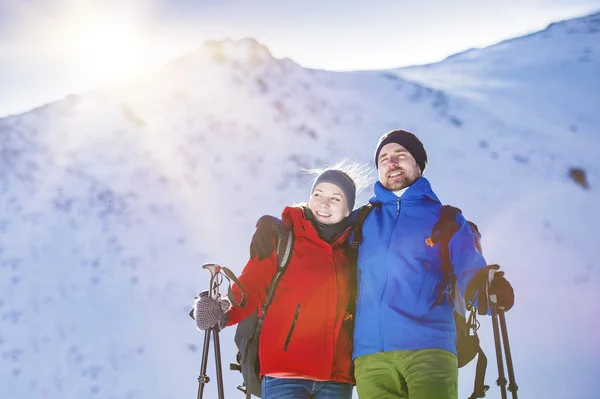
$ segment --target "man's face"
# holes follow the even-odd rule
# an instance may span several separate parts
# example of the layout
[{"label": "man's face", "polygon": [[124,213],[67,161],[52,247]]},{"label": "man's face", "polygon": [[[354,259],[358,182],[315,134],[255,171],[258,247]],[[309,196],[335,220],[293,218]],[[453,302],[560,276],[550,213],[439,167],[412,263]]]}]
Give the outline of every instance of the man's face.
[{"label": "man's face", "polygon": [[414,158],[402,145],[395,143],[388,143],[381,149],[378,160],[378,166],[379,180],[385,188],[391,191],[398,191],[409,186],[417,180],[421,175],[421,171]]}]

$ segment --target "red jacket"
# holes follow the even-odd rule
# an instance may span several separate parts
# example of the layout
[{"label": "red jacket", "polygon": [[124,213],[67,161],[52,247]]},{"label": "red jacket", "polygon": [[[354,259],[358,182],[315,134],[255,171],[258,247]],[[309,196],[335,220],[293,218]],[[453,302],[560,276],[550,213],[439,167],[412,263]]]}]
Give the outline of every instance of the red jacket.
[{"label": "red jacket", "polygon": [[[261,375],[272,374],[284,374],[291,377],[354,383],[351,367],[352,342],[349,330],[342,326],[350,295],[354,265],[350,263],[343,247],[349,233],[349,227],[331,244],[321,239],[313,225],[306,217],[301,207],[286,207],[281,218],[285,226],[293,229],[295,238],[291,260],[279,283],[263,325],[259,348]],[[255,257],[248,262],[239,278],[248,302],[243,308],[232,306],[229,315],[229,325],[236,324],[262,306],[265,300],[267,288],[276,271],[277,257],[275,251],[270,258],[260,261]],[[239,287],[233,286],[235,297],[240,301]]]}]

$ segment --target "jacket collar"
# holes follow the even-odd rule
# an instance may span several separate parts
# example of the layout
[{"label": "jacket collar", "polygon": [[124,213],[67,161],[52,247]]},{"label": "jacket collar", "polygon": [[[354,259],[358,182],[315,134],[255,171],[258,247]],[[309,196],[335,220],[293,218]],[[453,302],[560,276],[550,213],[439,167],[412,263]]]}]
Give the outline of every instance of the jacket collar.
[{"label": "jacket collar", "polygon": [[[416,202],[423,199],[428,198],[435,202],[441,203],[439,199],[432,190],[429,182],[425,177],[420,177],[410,186],[407,189],[401,197],[401,202]],[[392,203],[396,204],[398,200],[398,196],[383,186],[380,181],[377,181],[374,186],[374,195],[369,201],[373,203],[381,203],[383,204]]]},{"label": "jacket collar", "polygon": [[[305,204],[304,205],[294,206],[289,206],[285,208],[282,214],[282,221],[284,226],[289,229],[293,229],[294,236],[299,237],[303,236],[313,241],[321,242],[327,245],[329,245],[326,241],[321,238],[310,220],[306,216],[304,212]],[[334,247],[338,246],[346,242],[350,232],[351,226],[349,225],[335,240],[330,246]]]}]

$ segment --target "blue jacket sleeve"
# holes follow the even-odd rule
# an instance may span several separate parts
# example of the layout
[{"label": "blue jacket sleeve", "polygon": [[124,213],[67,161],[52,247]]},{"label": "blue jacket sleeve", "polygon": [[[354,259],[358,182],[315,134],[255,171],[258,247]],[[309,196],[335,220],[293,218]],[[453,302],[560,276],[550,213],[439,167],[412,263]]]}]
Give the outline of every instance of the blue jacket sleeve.
[{"label": "blue jacket sleeve", "polygon": [[457,279],[457,287],[464,298],[467,285],[478,271],[484,268],[487,264],[483,256],[478,250],[476,246],[474,236],[468,223],[462,214],[458,214],[456,220],[459,226],[459,230],[454,234],[449,244],[450,258],[451,262],[454,267],[454,272]]}]

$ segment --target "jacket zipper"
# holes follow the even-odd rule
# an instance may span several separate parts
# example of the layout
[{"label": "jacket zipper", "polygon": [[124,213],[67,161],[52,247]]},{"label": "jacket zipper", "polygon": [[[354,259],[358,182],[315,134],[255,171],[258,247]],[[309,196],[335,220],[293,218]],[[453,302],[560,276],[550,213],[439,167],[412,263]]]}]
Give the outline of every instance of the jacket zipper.
[{"label": "jacket zipper", "polygon": [[362,275],[362,269],[357,267],[358,269],[358,275],[357,290],[357,294],[355,299],[355,317],[357,316],[359,312],[359,308],[358,303],[361,302],[357,300],[360,298],[361,292],[361,282],[362,278],[361,273]]},{"label": "jacket zipper", "polygon": [[295,328],[296,323],[298,318],[301,307],[301,303],[298,303],[294,317],[292,324],[286,339],[284,347],[284,351],[287,351],[288,346],[291,339],[291,337]]},{"label": "jacket zipper", "polygon": [[[386,245],[386,254],[389,250],[390,243],[395,225],[397,223],[400,213],[400,202],[402,198],[398,197],[397,202],[397,213],[396,217],[393,222],[390,230]],[[383,319],[382,314],[382,307],[383,299],[385,291],[387,284],[387,256],[384,269],[384,275],[385,273],[383,288],[380,297],[379,318],[380,322]],[[381,328],[379,329],[380,335],[380,344],[381,352],[385,352],[385,342],[384,338],[383,329]]]}]

